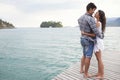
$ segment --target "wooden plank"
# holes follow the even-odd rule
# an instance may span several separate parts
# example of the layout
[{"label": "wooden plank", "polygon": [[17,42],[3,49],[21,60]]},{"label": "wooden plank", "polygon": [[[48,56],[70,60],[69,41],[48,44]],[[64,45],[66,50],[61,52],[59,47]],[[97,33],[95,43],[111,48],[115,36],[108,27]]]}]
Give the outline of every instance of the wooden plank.
[{"label": "wooden plank", "polygon": [[[104,78],[105,76],[104,80],[120,80],[120,67],[119,69],[120,65],[120,54],[116,54],[116,55],[111,53],[111,54],[108,52],[104,52],[106,53],[101,55],[103,55],[102,59],[103,57],[104,67],[104,71],[105,75]],[[83,78],[83,74],[80,73],[80,62],[77,62],[77,63],[71,66],[71,67],[67,69],[63,72],[55,77],[53,80],[85,80],[87,79]],[[89,70],[89,73],[96,74],[97,72],[97,68],[98,64],[97,66],[97,61],[95,57],[95,55],[93,55],[93,58],[92,58]],[[95,80],[94,76],[93,78],[89,78],[86,80]]]},{"label": "wooden plank", "polygon": [[[109,70],[113,72],[118,73],[120,74],[120,69],[119,66],[120,68],[119,63],[113,62],[110,60],[111,61],[107,60],[104,60],[103,58],[103,61],[105,69]],[[91,59],[91,64],[89,65],[97,67],[97,63],[96,59],[92,60]]]}]

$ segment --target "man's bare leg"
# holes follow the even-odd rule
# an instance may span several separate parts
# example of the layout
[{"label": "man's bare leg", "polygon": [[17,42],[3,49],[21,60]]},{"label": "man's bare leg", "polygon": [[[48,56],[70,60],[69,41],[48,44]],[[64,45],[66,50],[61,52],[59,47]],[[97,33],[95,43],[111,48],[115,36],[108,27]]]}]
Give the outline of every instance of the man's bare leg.
[{"label": "man's bare leg", "polygon": [[80,73],[84,73],[85,63],[85,56],[83,55],[82,59],[81,57],[81,62]]},{"label": "man's bare leg", "polygon": [[85,60],[85,68],[84,77],[87,78],[92,77],[90,76],[92,75],[88,74],[88,71],[90,63],[91,58],[86,57]]}]

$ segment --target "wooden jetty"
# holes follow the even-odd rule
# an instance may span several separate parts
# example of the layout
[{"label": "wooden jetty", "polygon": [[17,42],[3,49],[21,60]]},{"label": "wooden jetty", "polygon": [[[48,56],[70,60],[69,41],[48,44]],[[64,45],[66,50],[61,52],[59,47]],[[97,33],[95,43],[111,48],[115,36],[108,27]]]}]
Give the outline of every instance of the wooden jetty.
[{"label": "wooden jetty", "polygon": [[[120,52],[118,51],[112,52],[114,51],[105,51],[102,53],[102,57],[104,65],[104,72],[105,76],[104,74],[104,79],[101,80],[120,80]],[[100,79],[95,79],[95,77],[85,79],[83,76],[84,75],[80,73],[80,62],[78,62],[74,64],[63,72],[52,79],[53,80],[98,80]],[[90,66],[89,71],[90,74],[96,74],[97,72],[97,61],[94,54],[93,53],[93,57],[92,57]]]}]

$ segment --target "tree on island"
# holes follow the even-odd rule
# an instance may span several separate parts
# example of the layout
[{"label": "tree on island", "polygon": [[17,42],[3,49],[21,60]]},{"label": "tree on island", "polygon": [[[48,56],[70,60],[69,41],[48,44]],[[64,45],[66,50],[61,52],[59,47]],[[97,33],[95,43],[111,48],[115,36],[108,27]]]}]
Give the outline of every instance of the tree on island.
[{"label": "tree on island", "polygon": [[40,26],[42,28],[47,28],[51,27],[53,28],[60,27],[58,28],[63,27],[62,23],[61,22],[49,21],[43,21]]},{"label": "tree on island", "polygon": [[14,25],[6,21],[3,21],[1,18],[0,20],[0,29],[8,29],[15,28]]}]

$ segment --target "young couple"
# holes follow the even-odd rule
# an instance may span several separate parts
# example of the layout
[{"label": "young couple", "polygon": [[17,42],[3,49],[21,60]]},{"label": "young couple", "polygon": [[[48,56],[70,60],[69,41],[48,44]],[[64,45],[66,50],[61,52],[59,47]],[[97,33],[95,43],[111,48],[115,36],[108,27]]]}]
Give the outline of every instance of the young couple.
[{"label": "young couple", "polygon": [[92,15],[96,9],[97,8],[94,3],[90,3],[86,6],[86,10],[87,12],[82,16],[78,19],[78,23],[80,27],[81,35],[81,44],[83,48],[83,56],[81,60],[81,65],[80,72],[83,73],[84,73],[84,77],[87,78],[91,77],[91,76],[88,72],[89,67],[91,58],[93,53],[95,53],[97,61],[98,61],[98,71],[96,75],[95,74],[96,78],[103,78],[104,76],[104,67],[101,57],[102,50],[104,49],[103,41],[105,29],[106,21],[105,13],[101,10],[99,10],[96,12],[94,17],[92,17]]}]

